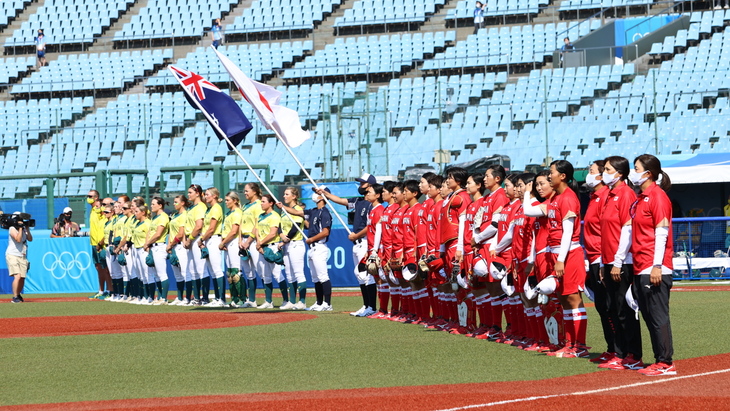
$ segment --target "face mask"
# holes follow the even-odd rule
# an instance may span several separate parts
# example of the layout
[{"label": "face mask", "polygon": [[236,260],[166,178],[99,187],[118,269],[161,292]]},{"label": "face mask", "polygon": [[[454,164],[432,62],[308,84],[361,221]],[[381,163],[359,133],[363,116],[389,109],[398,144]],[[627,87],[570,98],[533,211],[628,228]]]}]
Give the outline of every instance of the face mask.
[{"label": "face mask", "polygon": [[602,182],[610,187],[611,187],[619,180],[617,172],[612,175],[604,171],[602,177]]},{"label": "face mask", "polygon": [[87,198],[87,200],[86,200],[88,204],[92,204],[96,201],[92,198]]},{"label": "face mask", "polygon": [[631,170],[628,177],[632,184],[636,186],[639,186],[649,179],[647,178],[649,177],[641,177],[647,172],[639,173],[634,170]]},{"label": "face mask", "polygon": [[367,188],[361,186],[361,187],[358,188],[358,192],[360,195],[364,195],[367,194]]},{"label": "face mask", "polygon": [[602,182],[603,181],[596,178],[596,177],[600,176],[598,174],[594,175],[590,173],[587,177],[586,181],[586,185],[591,188],[595,188],[596,186]]}]

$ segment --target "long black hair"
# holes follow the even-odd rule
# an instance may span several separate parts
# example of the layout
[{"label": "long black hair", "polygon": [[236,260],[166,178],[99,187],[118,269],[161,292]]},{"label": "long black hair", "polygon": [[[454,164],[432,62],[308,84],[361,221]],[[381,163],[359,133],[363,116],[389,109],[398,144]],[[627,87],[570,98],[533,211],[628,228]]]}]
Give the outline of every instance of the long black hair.
[{"label": "long black hair", "polygon": [[557,171],[562,174],[565,174],[566,178],[565,182],[567,183],[568,187],[572,190],[577,194],[579,191],[579,186],[574,178],[574,168],[572,164],[568,161],[563,159],[553,161],[550,165],[551,167],[554,166]]}]

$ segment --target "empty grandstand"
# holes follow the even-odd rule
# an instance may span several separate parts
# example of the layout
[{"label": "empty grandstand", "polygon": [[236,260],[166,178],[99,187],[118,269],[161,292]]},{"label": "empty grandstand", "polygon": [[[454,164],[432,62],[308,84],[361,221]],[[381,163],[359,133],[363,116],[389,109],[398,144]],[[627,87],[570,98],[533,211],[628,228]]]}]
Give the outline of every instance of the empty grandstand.
[{"label": "empty grandstand", "polygon": [[[66,175],[54,188],[56,195],[79,196],[92,185],[89,173],[118,170],[147,170],[129,177],[111,173],[108,182],[112,192],[183,191],[185,179],[168,168],[195,167],[196,179],[214,184],[213,166],[240,167],[239,159],[219,142],[203,117],[187,104],[176,82],[167,73],[166,66],[172,63],[207,77],[237,100],[255,126],[240,149],[275,183],[302,182],[302,172],[273,134],[262,125],[240,95],[211,50],[207,31],[213,18],[223,18],[225,38],[220,50],[252,78],[273,85],[283,92],[282,104],[298,111],[312,138],[294,150],[314,179],[335,181],[350,180],[367,171],[379,175],[398,175],[413,166],[441,169],[446,165],[498,154],[509,157],[514,170],[541,168],[551,159],[566,158],[581,168],[608,152],[630,157],[647,151],[665,156],[727,151],[730,146],[728,58],[730,11],[711,9],[708,2],[586,1],[498,1],[488,3],[484,28],[473,34],[471,1],[433,1],[417,4],[393,0],[312,0],[297,4],[283,0],[224,0],[202,3],[191,0],[106,1],[94,0],[42,0],[31,2],[5,2],[0,13],[0,36],[6,55],[0,58],[0,105],[3,175]],[[29,178],[0,184],[0,198],[46,196],[43,179]],[[47,31],[49,50],[46,67],[37,68],[32,34],[41,27]],[[229,186],[253,179],[249,171],[237,170]],[[577,48],[565,54],[559,50],[567,36]],[[83,44],[82,48],[63,50],[64,44]]]}]

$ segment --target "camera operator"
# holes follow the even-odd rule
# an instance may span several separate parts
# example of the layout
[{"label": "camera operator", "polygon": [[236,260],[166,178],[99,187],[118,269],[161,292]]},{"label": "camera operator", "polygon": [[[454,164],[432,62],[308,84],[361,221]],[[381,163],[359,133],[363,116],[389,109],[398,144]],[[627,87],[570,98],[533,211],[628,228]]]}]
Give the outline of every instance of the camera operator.
[{"label": "camera operator", "polygon": [[54,224],[50,237],[53,238],[57,238],[74,237],[79,236],[80,229],[79,225],[71,220],[73,211],[70,207],[66,207],[56,220],[56,224]]},{"label": "camera operator", "polygon": [[[32,235],[29,229],[22,220],[18,219],[16,223],[9,228],[9,237],[8,246],[6,252],[6,260],[10,276],[14,277],[12,285],[13,296],[12,303],[18,303],[23,302],[23,298],[21,294],[29,267],[29,263],[27,257],[27,242],[33,240]],[[21,212],[15,212],[18,216]]]}]

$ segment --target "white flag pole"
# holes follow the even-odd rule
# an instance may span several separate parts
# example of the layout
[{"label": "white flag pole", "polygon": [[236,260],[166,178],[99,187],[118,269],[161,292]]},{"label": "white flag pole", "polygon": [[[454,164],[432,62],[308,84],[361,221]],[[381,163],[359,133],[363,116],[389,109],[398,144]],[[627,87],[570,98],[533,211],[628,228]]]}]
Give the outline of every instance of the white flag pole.
[{"label": "white flag pole", "polygon": [[[205,115],[211,125],[225,140],[228,144],[254,175],[258,182],[263,186],[267,193],[271,195],[274,198],[275,204],[280,202],[275,195],[247,161],[233,144],[225,133],[220,128],[217,122],[212,119],[207,112],[200,104],[194,96],[190,99],[194,101],[199,110]],[[282,212],[289,218],[292,223],[303,236],[306,240],[308,237],[294,220],[290,214],[286,210],[282,208]],[[172,73],[174,78],[179,82],[182,87],[184,92],[188,94],[188,91],[182,82],[171,68],[167,67]]]}]

